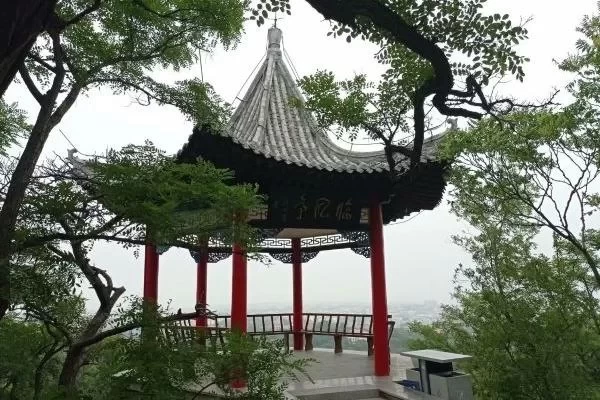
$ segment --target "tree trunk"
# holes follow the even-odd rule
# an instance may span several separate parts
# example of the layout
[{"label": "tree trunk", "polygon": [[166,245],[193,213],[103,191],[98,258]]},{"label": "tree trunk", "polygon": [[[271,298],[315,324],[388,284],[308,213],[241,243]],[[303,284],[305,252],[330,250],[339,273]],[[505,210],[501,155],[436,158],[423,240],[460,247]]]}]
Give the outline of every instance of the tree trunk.
[{"label": "tree trunk", "polygon": [[56,3],[56,0],[14,0],[5,2],[0,9],[0,98],[1,98],[13,79],[20,65],[39,34],[44,30],[49,17]]},{"label": "tree trunk", "polygon": [[60,374],[58,384],[66,393],[71,394],[75,393],[76,387],[77,377],[80,369],[83,364],[87,347],[77,346],[76,345],[69,348]]},{"label": "tree trunk", "polygon": [[24,198],[26,189],[49,134],[48,122],[52,107],[43,107],[33,128],[25,148],[13,173],[0,214],[0,321],[9,309],[11,296],[10,289],[10,258],[12,251],[12,241],[17,219],[18,213]]},{"label": "tree trunk", "polygon": [[43,384],[43,374],[46,364],[64,348],[64,346],[60,346],[57,341],[51,348],[50,350],[45,353],[43,358],[37,366],[35,370],[34,379],[34,389],[33,400],[39,400],[42,392]]},{"label": "tree trunk", "polygon": [[65,79],[65,72],[61,65],[53,81],[51,88],[45,95],[35,123],[30,134],[29,138],[12,175],[0,213],[0,321],[4,316],[9,306],[11,297],[10,288],[10,259],[12,251],[12,242],[19,211],[25,196],[26,190],[42,151],[51,131],[61,120],[64,115],[74,103],[81,90],[81,86],[74,86],[60,105],[54,110],[57,99]]},{"label": "tree trunk", "polygon": [[88,346],[83,343],[96,336],[111,315],[112,309],[120,296],[125,290],[114,293],[106,305],[100,307],[85,329],[76,341],[69,347],[59,378],[59,386],[69,394],[75,392],[78,374],[84,362]]},{"label": "tree trunk", "polygon": [[[46,95],[30,137],[12,177],[0,215],[0,320],[4,317],[10,304],[10,258],[12,241],[18,213],[25,194],[25,190],[31,177],[50,130],[49,125],[55,103],[64,79],[64,71],[55,77],[51,90]],[[13,79],[16,72],[40,32],[44,30],[51,17],[57,0],[20,0],[6,2],[0,9],[0,98]]]}]

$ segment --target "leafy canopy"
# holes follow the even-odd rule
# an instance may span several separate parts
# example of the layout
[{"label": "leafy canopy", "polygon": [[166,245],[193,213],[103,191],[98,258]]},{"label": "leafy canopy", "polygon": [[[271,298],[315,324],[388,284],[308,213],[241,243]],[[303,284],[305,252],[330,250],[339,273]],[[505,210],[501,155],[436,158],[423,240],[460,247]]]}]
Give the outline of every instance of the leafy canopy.
[{"label": "leafy canopy", "polygon": [[[229,399],[266,400],[278,400],[284,397],[283,393],[287,385],[284,381],[293,379],[297,374],[303,374],[308,361],[295,359],[289,349],[285,348],[282,340],[268,340],[264,338],[255,338],[235,332],[223,334],[223,341],[213,341],[192,332],[182,335],[181,326],[174,323],[160,323],[147,313],[140,299],[134,299],[127,307],[121,308],[116,323],[122,325],[143,319],[147,320],[146,328],[155,328],[158,335],[154,341],[146,337],[147,331],[141,336],[119,337],[103,344],[103,348],[93,356],[99,368],[86,370],[84,385],[92,388],[96,399],[127,398],[133,388],[145,396],[163,399],[180,399],[185,393],[199,396],[215,389]],[[247,383],[247,390],[242,392],[231,388],[231,382],[237,379],[244,379]],[[157,315],[166,315],[168,308],[158,308]],[[193,340],[184,340],[183,337],[193,337]]]},{"label": "leafy canopy", "polygon": [[[557,239],[551,258],[536,253],[533,237],[535,230],[516,227],[510,224],[481,223],[477,225],[479,233],[456,238],[457,242],[472,256],[473,261],[457,269],[452,305],[444,306],[439,320],[432,324],[413,323],[410,330],[421,335],[409,345],[414,349],[437,348],[473,356],[472,360],[462,366],[473,376],[477,398],[501,400],[516,399],[600,399],[600,385],[597,366],[600,347],[598,320],[600,305],[597,300],[598,290],[591,282],[585,266],[572,250]],[[589,293],[586,289],[586,285],[593,288]],[[494,221],[498,216],[499,212],[493,215]]]},{"label": "leafy canopy", "polygon": [[[95,190],[102,194],[104,203],[114,214],[126,216],[128,220],[142,224],[164,241],[183,238],[190,235],[200,236],[216,231],[228,231],[233,234],[232,228],[239,215],[247,210],[257,208],[261,200],[257,193],[258,187],[251,185],[237,185],[233,180],[233,174],[229,171],[217,168],[210,163],[199,161],[193,164],[179,163],[156,148],[150,142],[142,146],[130,145],[119,151],[110,151],[105,162],[96,163],[93,167]],[[242,237],[244,233],[248,234],[249,230],[239,225],[235,231],[245,243],[247,239]]]},{"label": "leafy canopy", "polygon": [[[243,20],[244,2],[237,0],[211,0],[199,2],[190,0],[160,1],[139,0],[131,1],[106,0],[93,2],[78,0],[58,1],[56,12],[58,21],[56,27],[40,37],[26,60],[26,69],[22,69],[22,75],[30,90],[38,100],[42,100],[35,83],[39,84],[43,90],[48,90],[64,70],[65,78],[60,87],[74,98],[82,91],[101,86],[109,87],[114,93],[136,93],[141,104],[146,104],[150,101],[174,105],[188,118],[196,122],[222,124],[226,116],[221,99],[216,95],[210,85],[197,79],[186,80],[173,83],[163,83],[154,79],[154,71],[159,68],[177,71],[190,67],[197,60],[200,51],[209,51],[219,44],[229,48],[238,42]],[[30,74],[36,82],[29,79]],[[70,99],[68,94],[63,100]],[[63,111],[60,106],[56,111]]]},{"label": "leafy canopy", "polygon": [[[562,69],[577,74],[568,88],[574,97],[573,102],[561,108],[512,113],[501,123],[491,118],[485,119],[466,131],[450,133],[442,145],[442,152],[453,162],[450,177],[452,211],[475,227],[476,233],[460,235],[454,239],[472,256],[472,262],[458,267],[455,281],[454,304],[445,307],[439,321],[431,325],[414,324],[412,329],[423,336],[412,345],[419,347],[436,347],[474,355],[473,361],[465,365],[474,377],[478,397],[485,399],[600,399],[598,364],[600,329],[598,292],[600,285],[597,215],[599,208],[598,178],[600,174],[600,109],[595,100],[600,92],[598,76],[597,38],[600,30],[597,17],[586,17],[580,30],[585,36],[577,43],[578,51],[561,64]],[[543,254],[535,245],[547,237],[552,237],[552,247]]]},{"label": "leafy canopy", "polygon": [[[421,1],[409,0],[388,0],[383,3],[425,37],[435,42],[451,61],[452,71],[456,78],[470,75],[482,79],[485,85],[493,75],[513,74],[521,81],[524,76],[523,65],[528,59],[515,53],[514,46],[527,37],[527,30],[522,26],[514,26],[508,14],[486,14],[483,7],[488,0],[449,0],[445,1],[425,0]],[[356,27],[333,24],[330,34],[334,36],[344,36],[348,42],[357,37],[379,44],[382,50],[376,55],[379,61],[390,66],[385,77],[393,79],[410,95],[422,81],[433,73],[428,63],[404,46],[391,42],[386,34],[369,20],[359,21]]]},{"label": "leafy canopy", "polygon": [[6,156],[9,148],[18,143],[18,139],[22,138],[29,130],[31,126],[27,123],[25,111],[18,109],[17,103],[8,104],[2,99],[0,99],[0,156]]},{"label": "leafy canopy", "polygon": [[254,185],[236,185],[230,172],[215,167],[209,163],[199,162],[194,164],[180,163],[148,142],[143,145],[129,145],[120,150],[110,150],[106,157],[87,162],[74,158],[69,162],[58,161],[43,166],[29,187],[17,228],[18,240],[14,248],[21,252],[49,243],[57,244],[64,240],[108,240],[129,245],[144,244],[147,234],[159,244],[197,248],[199,238],[218,231],[225,241],[236,239],[243,243],[252,242],[253,230],[238,218],[242,211],[257,208],[262,200]]}]

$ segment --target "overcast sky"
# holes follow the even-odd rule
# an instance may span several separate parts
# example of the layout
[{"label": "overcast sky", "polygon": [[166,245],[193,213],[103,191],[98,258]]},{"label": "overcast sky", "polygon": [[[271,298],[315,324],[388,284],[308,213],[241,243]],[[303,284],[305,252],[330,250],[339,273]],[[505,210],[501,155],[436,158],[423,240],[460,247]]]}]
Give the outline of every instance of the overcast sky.
[{"label": "overcast sky", "polygon": [[[448,212],[446,200],[435,210],[413,215],[400,222],[385,228],[386,270],[389,303],[421,302],[426,300],[449,301],[454,268],[460,263],[470,263],[470,257],[452,243],[451,236],[468,228]],[[114,96],[108,91],[92,91],[85,97],[81,97],[59,126],[81,152],[86,154],[103,153],[109,148],[119,148],[130,143],[142,143],[147,138],[171,154],[180,149],[192,131],[192,126],[174,107],[138,106],[127,96]],[[490,0],[486,8],[492,12],[510,13],[513,21],[533,17],[528,26],[530,38],[519,50],[532,60],[527,67],[525,83],[507,83],[502,90],[525,99],[538,99],[548,95],[553,87],[562,87],[569,77],[559,72],[553,61],[563,59],[572,49],[578,35],[575,29],[584,15],[595,12],[596,0],[573,0],[567,3],[554,0]],[[322,68],[334,71],[339,78],[350,77],[357,73],[365,73],[375,80],[383,69],[371,57],[377,49],[369,44],[327,37],[328,24],[302,0],[292,0],[293,14],[277,23],[284,33],[284,45],[300,77]],[[305,311],[328,311],[315,306],[319,303],[371,303],[369,260],[348,250],[323,252],[303,266]],[[226,101],[232,102],[265,52],[267,27],[258,28],[250,21],[241,42],[235,50],[203,54],[203,76]],[[195,264],[187,251],[170,249],[160,260],[159,295],[161,303],[171,299],[176,307],[192,308],[195,302]],[[275,262],[269,267],[250,261],[248,269],[248,292],[249,310],[264,303],[274,303],[291,308],[292,288],[291,266]],[[135,259],[132,250],[125,250],[116,245],[97,244],[93,253],[94,262],[111,273],[115,284],[125,286],[128,294],[141,295],[143,276],[143,258]],[[228,312],[231,293],[231,258],[216,264],[210,264],[208,274],[208,302],[220,312]],[[48,141],[46,157],[55,152],[65,155],[70,146],[56,128]],[[18,101],[24,109],[36,112],[35,103],[22,88],[12,87],[7,95],[8,101]],[[180,74],[164,71],[159,77],[169,80],[186,76],[200,76],[202,68],[198,65]]]}]

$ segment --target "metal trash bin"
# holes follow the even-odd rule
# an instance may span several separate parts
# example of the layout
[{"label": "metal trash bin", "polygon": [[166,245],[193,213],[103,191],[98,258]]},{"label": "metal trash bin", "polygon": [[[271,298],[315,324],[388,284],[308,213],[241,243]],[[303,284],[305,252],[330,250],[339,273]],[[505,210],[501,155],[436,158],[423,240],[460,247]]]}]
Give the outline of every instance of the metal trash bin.
[{"label": "metal trash bin", "polygon": [[440,351],[438,350],[427,349],[423,350],[404,352],[399,354],[409,357],[413,360],[413,365],[417,361],[418,368],[411,368],[406,370],[407,380],[413,381],[417,380],[419,383],[420,390],[433,396],[446,400],[473,400],[473,394],[472,384],[470,375],[464,374],[454,370],[454,362],[471,358],[471,356]]}]

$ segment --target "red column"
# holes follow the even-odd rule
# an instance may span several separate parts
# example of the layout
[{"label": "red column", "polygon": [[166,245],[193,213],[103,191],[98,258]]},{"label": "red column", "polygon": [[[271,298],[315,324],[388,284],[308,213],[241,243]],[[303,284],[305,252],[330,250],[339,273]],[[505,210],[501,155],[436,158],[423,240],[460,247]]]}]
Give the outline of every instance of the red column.
[{"label": "red column", "polygon": [[293,321],[294,341],[294,350],[303,350],[303,337],[301,333],[303,326],[303,314],[302,281],[301,243],[299,238],[292,238],[293,282]]},{"label": "red column", "polygon": [[247,332],[247,261],[245,251],[241,246],[235,244],[233,247],[233,259],[232,282],[232,293],[231,316],[231,329],[237,329],[243,332]]},{"label": "red column", "polygon": [[152,302],[156,304],[158,299],[158,283],[159,261],[159,256],[156,250],[156,246],[152,244],[146,244],[145,249],[144,276],[143,298],[145,301]]},{"label": "red column", "polygon": [[383,224],[381,208],[379,201],[374,199],[370,206],[369,214],[370,236],[370,251],[372,290],[373,326],[374,370],[376,376],[389,376],[390,370],[389,350],[387,316],[387,303],[385,272],[384,253]]},{"label": "red column", "polygon": [[[208,249],[205,248],[200,255],[200,259],[197,265],[197,274],[196,297],[196,305],[207,305],[207,278],[208,256]],[[206,316],[201,316],[196,319],[195,323],[197,327],[205,327],[207,323]]]}]

